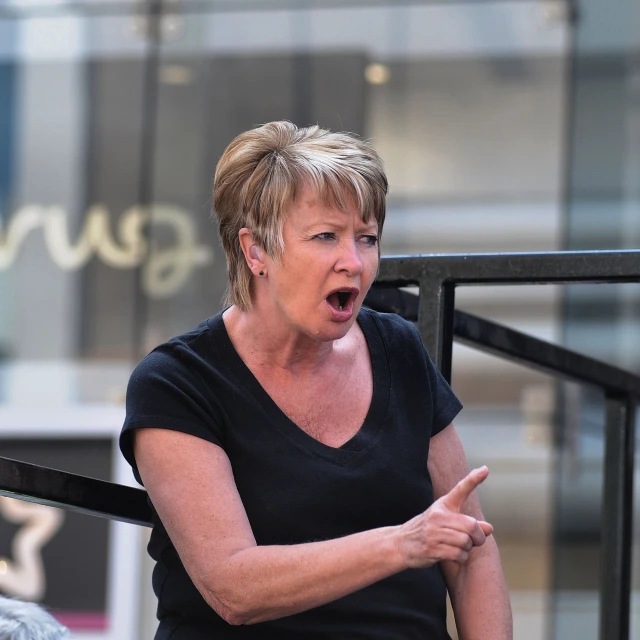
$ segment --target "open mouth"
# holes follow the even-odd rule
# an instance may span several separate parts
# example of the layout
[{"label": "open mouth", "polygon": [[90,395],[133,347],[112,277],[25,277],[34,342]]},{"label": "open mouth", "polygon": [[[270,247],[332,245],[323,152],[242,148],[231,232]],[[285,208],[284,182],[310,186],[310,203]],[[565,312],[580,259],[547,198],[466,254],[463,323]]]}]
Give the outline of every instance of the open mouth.
[{"label": "open mouth", "polygon": [[347,290],[340,290],[335,292],[334,292],[327,297],[328,302],[338,311],[342,311],[349,305],[351,301],[354,296],[354,292]]}]

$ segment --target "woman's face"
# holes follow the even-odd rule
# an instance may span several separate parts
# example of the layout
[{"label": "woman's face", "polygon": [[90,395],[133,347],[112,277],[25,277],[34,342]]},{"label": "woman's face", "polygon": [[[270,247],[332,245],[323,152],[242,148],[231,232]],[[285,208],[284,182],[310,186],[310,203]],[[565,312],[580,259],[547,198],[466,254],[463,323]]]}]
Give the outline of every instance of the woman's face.
[{"label": "woman's face", "polygon": [[333,340],[344,337],[355,321],[363,300],[377,273],[379,259],[377,223],[373,215],[368,223],[363,222],[354,204],[350,203],[345,211],[324,205],[311,188],[305,187],[287,215],[283,228],[285,250],[279,262],[267,259],[269,293],[277,315],[289,326],[297,331],[320,340]]}]

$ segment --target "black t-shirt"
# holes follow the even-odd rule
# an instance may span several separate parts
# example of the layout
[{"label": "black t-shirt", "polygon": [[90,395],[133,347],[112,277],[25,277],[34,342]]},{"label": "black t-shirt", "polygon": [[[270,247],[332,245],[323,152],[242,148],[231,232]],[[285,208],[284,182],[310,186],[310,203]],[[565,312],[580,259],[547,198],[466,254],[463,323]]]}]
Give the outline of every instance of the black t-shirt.
[{"label": "black t-shirt", "polygon": [[[430,438],[452,422],[462,406],[427,355],[415,326],[396,315],[377,313],[363,307],[357,318],[370,350],[373,375],[373,397],[366,419],[355,436],[338,449],[322,444],[295,425],[272,400],[234,350],[220,313],[202,322],[197,328],[156,348],[133,371],[127,393],[127,415],[119,443],[140,482],[132,450],[132,429],[148,427],[165,428],[192,434],[221,446],[230,459],[235,481],[258,545],[283,545],[330,539],[369,529],[404,523],[433,504],[433,489],[427,466]],[[191,582],[156,512],[148,551],[157,562],[153,576],[160,624],[155,640],[193,640],[238,638],[291,640],[325,638],[410,639],[433,640],[450,639],[446,631],[445,585],[439,565],[424,569],[406,570],[318,608],[272,621],[246,626],[230,626],[209,607]]]}]

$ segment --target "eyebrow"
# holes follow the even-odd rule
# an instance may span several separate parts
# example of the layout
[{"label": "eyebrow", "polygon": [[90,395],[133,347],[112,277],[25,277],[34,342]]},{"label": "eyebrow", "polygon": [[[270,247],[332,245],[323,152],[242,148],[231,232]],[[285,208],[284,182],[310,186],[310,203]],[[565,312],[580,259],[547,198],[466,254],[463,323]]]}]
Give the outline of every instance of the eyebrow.
[{"label": "eyebrow", "polygon": [[[324,220],[316,221],[303,224],[301,230],[306,233],[313,231],[317,231],[319,228],[340,229],[347,227],[344,223],[326,219]],[[365,223],[361,220],[361,225],[356,226],[356,231],[361,232],[363,231],[369,233],[378,233],[378,225],[375,220],[371,220],[367,223]]]}]

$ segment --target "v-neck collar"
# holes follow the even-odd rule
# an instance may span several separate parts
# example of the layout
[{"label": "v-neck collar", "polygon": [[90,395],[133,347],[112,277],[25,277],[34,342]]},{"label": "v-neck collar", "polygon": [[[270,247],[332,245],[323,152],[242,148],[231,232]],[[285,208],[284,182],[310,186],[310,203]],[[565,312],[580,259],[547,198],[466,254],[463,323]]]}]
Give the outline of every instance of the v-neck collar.
[{"label": "v-neck collar", "polygon": [[265,412],[273,426],[283,435],[300,447],[312,454],[326,458],[338,464],[346,464],[354,462],[375,443],[383,428],[388,407],[390,394],[390,376],[389,363],[383,338],[372,314],[368,309],[362,307],[356,320],[363,332],[369,351],[373,376],[373,390],[371,402],[363,423],[358,431],[346,442],[339,447],[333,447],[319,441],[302,429],[287,416],[266,391],[238,354],[230,339],[223,320],[221,312],[209,319],[209,326],[215,347],[225,368],[247,389]]}]

